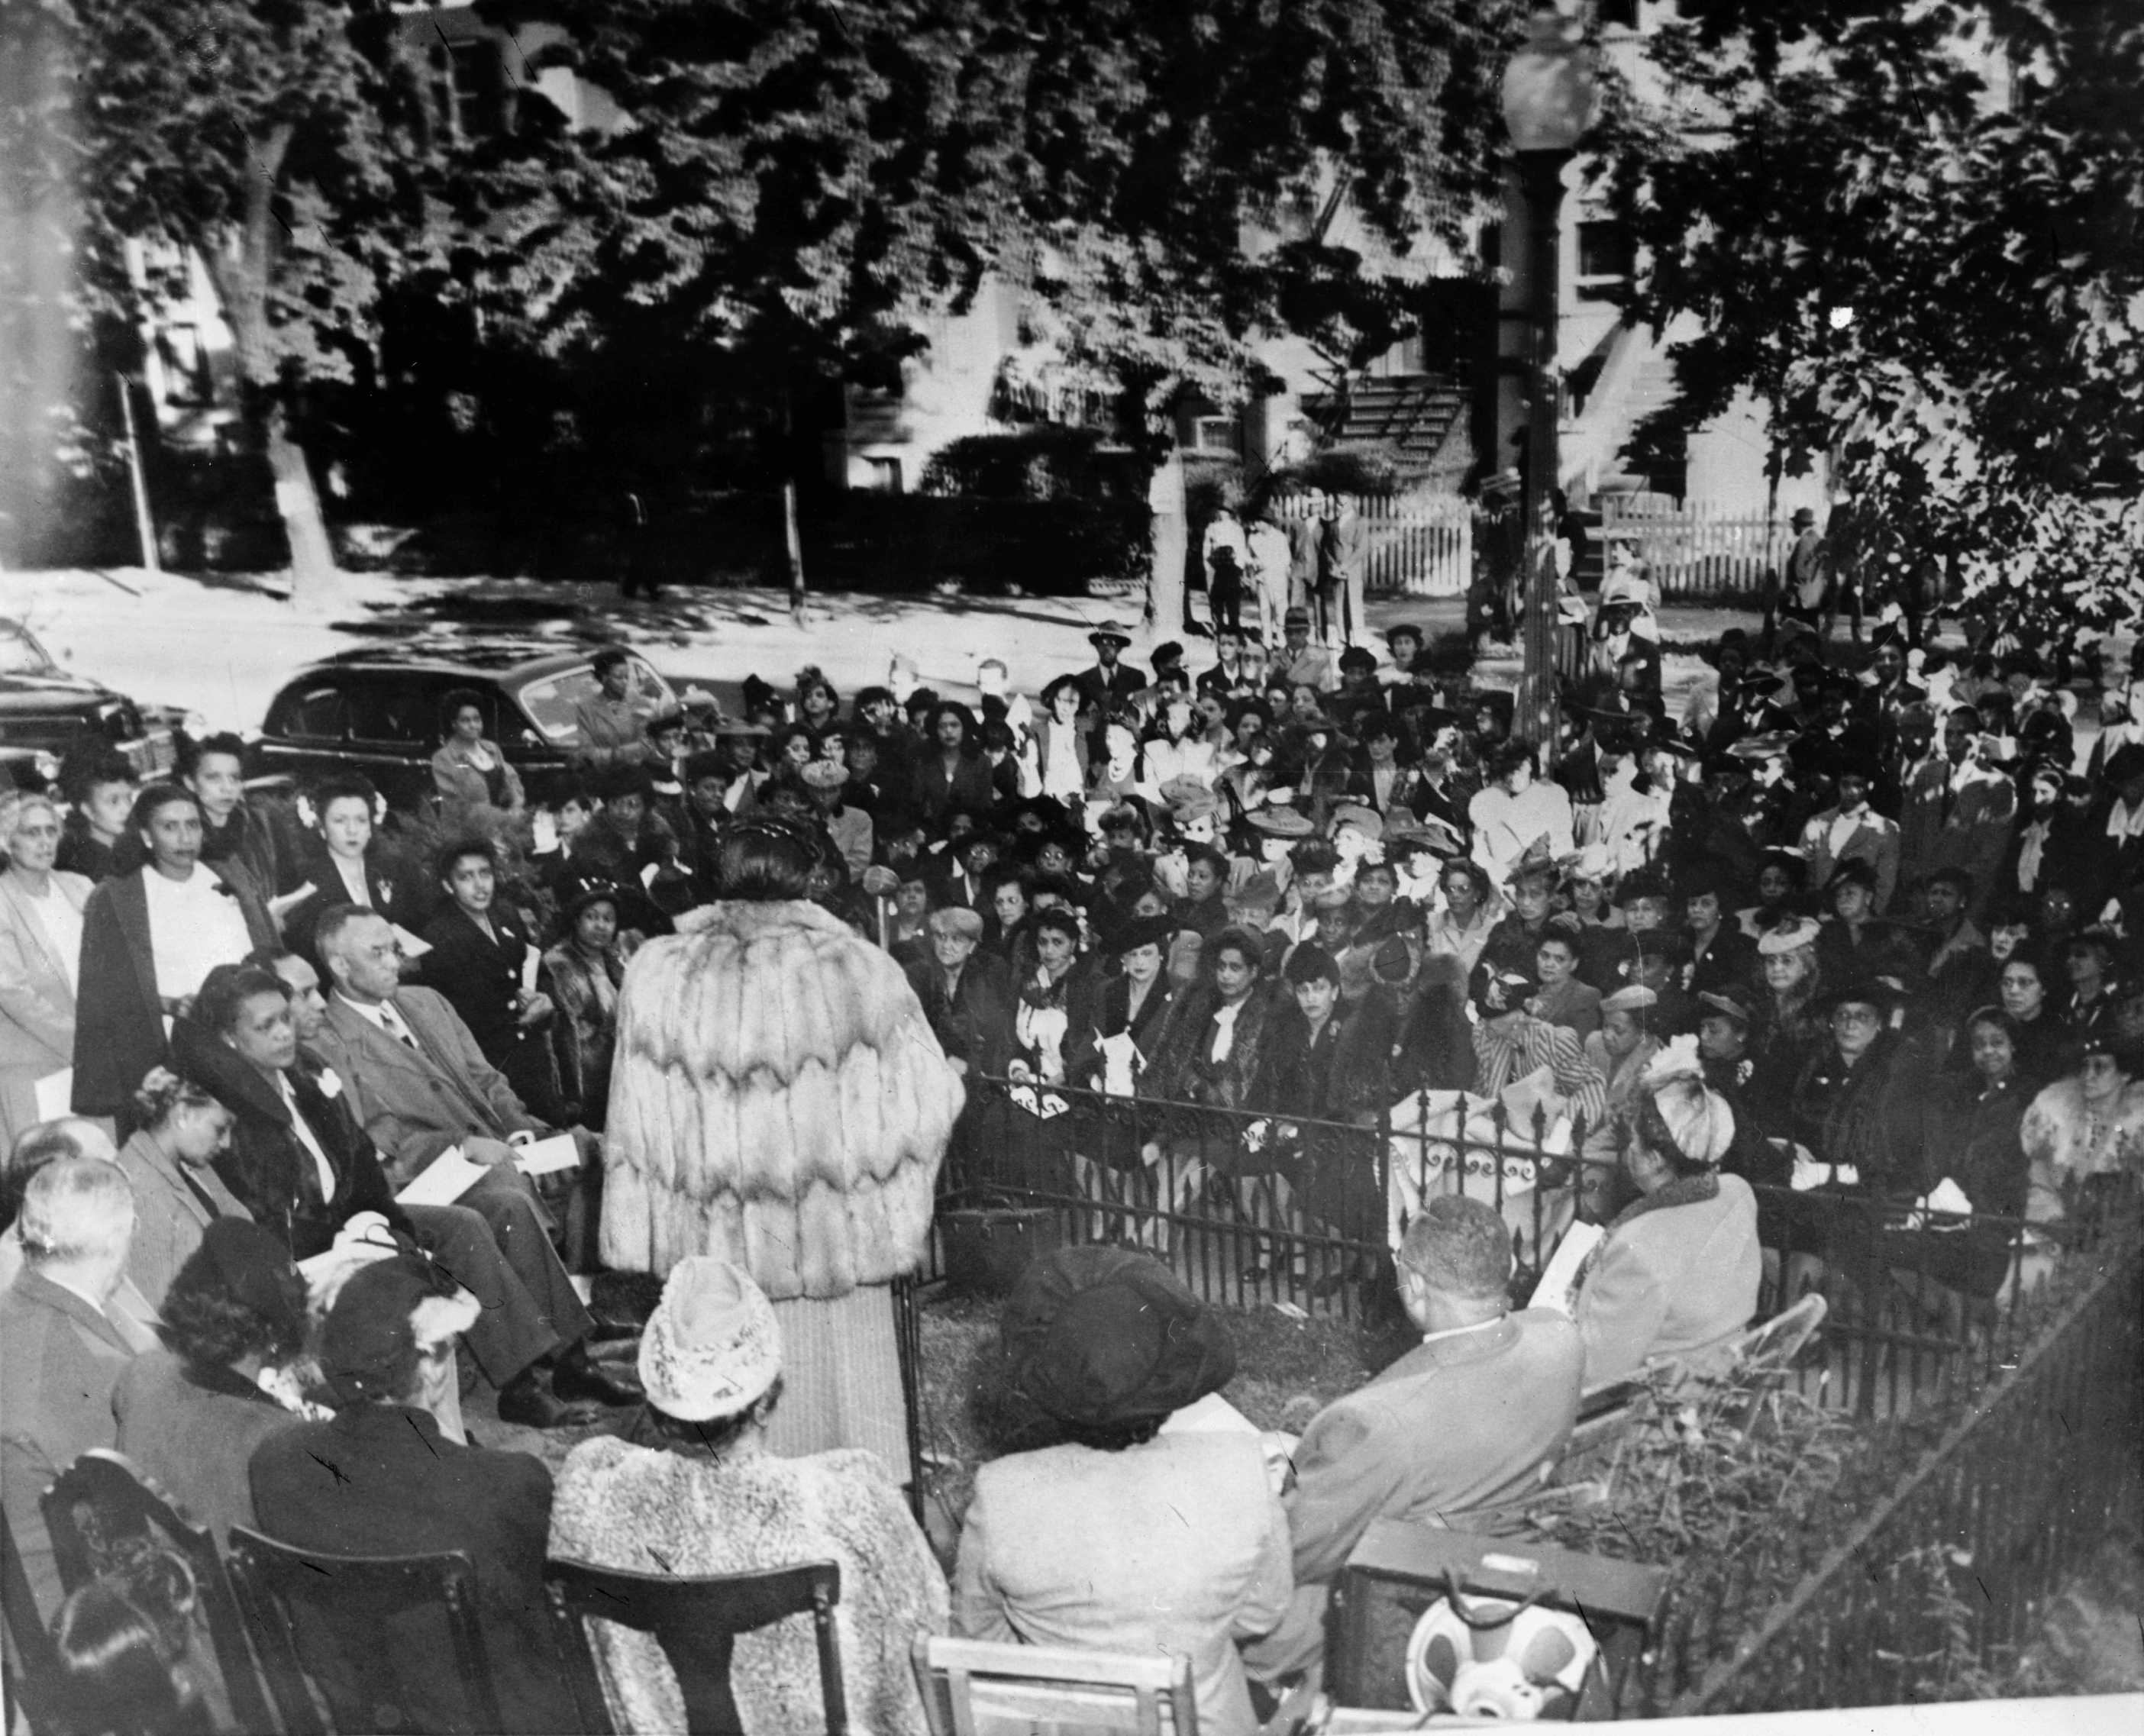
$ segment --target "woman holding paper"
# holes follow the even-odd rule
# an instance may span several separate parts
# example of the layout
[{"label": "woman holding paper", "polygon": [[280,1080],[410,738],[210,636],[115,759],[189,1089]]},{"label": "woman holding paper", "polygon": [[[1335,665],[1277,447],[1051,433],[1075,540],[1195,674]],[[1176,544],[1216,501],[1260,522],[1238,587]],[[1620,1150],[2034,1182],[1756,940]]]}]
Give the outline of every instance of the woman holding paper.
[{"label": "woman holding paper", "polygon": [[21,802],[7,867],[0,875],[0,1141],[10,1148],[17,1133],[52,1114],[64,1113],[65,1101],[41,1112],[37,1099],[37,1081],[62,1074],[72,1065],[84,910],[93,886],[89,879],[53,866],[63,831],[58,810],[45,796],[31,796]]}]

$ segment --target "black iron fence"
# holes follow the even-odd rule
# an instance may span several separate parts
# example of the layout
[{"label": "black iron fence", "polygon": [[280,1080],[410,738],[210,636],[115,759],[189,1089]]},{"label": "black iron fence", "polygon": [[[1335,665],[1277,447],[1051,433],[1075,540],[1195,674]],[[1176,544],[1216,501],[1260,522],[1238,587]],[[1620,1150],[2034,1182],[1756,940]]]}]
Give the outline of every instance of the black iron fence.
[{"label": "black iron fence", "polygon": [[[1675,1594],[1648,1662],[1646,1709],[1676,1715],[1824,1708],[1968,1698],[2017,1689],[2016,1667],[2052,1597],[2103,1544],[2110,1516],[2136,1492],[2144,1420],[2144,1261],[2134,1212],[2082,1223],[2079,1243],[2055,1281],[2010,1320],[2020,1337],[1987,1383],[1967,1387],[1937,1413],[1949,1426],[1920,1454],[1908,1456],[1872,1505],[1839,1500],[1799,1540],[1804,1571],[1761,1560]],[[1879,1431],[1876,1453],[1897,1437]]]},{"label": "black iron fence", "polygon": [[[1574,1223],[1606,1223],[1635,1194],[1621,1174],[1613,1123],[1591,1130],[1582,1118],[1513,1117],[1500,1102],[1425,1089],[1373,1114],[1333,1121],[976,1076],[945,1169],[930,1278],[962,1275],[978,1236],[997,1236],[1010,1264],[1038,1247],[1099,1241],[1144,1246],[1168,1262],[1203,1299],[1233,1307],[1269,1305],[1350,1317],[1397,1312],[1389,1251],[1421,1201],[1437,1193],[1462,1193],[1495,1205],[1511,1228],[1516,1300],[1528,1300],[1552,1252]],[[1873,1194],[1828,1186],[1804,1193],[1761,1180],[1754,1184],[1765,1263],[1760,1318],[1820,1285],[1832,1304],[1820,1343],[1794,1371],[1794,1390],[1821,1404],[1873,1417],[1893,1415],[1933,1392],[1984,1380],[2016,1355],[2018,1307],[2060,1256],[2063,1228],[2011,1218],[1928,1213]]]}]

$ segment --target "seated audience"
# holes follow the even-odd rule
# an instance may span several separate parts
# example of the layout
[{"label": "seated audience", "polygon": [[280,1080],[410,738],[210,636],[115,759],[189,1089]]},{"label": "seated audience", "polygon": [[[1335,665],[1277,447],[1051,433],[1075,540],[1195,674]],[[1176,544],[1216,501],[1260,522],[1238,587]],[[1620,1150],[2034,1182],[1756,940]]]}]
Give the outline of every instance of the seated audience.
[{"label": "seated audience", "polygon": [[224,1178],[255,1219],[275,1232],[295,1260],[310,1260],[348,1238],[411,1240],[429,1250],[487,1305],[469,1341],[479,1366],[498,1388],[501,1419],[540,1428],[592,1420],[587,1404],[630,1402],[638,1396],[607,1376],[585,1354],[593,1322],[553,1251],[534,1200],[508,1158],[488,1165],[484,1175],[454,1203],[402,1206],[388,1181],[373,1141],[356,1120],[341,1078],[302,1053],[290,985],[256,965],[213,972],[176,1044],[190,1069],[205,1079],[234,1118],[231,1149],[221,1163]]},{"label": "seated audience", "polygon": [[[340,1406],[332,1418],[275,1431],[257,1444],[250,1460],[250,1483],[259,1530],[290,1545],[333,1554],[393,1556],[462,1550],[474,1565],[476,1609],[506,1729],[515,1732],[570,1729],[573,1721],[541,1585],[552,1495],[552,1475],[533,1455],[478,1447],[448,1431],[440,1416],[453,1414],[456,1341],[485,1312],[478,1298],[434,1263],[413,1253],[361,1267],[340,1287],[321,1331],[320,1365]],[[415,1610],[384,1623],[376,1644],[393,1649],[406,1703],[379,1708],[380,1729],[466,1728],[465,1698],[440,1607]],[[335,1651],[301,1629],[300,1653],[310,1674],[333,1679]]]},{"label": "seated audience", "polygon": [[1639,1196],[1611,1220],[1580,1288],[1575,1318],[1586,1349],[1586,1385],[1592,1389],[1634,1375],[1649,1359],[1691,1352],[1747,1324],[1755,1310],[1761,1272],[1754,1197],[1747,1182],[1717,1170],[1734,1138],[1734,1114],[1723,1099],[1703,1084],[1695,1048],[1680,1044],[1664,1052],[1645,1081],[1622,1129],[1621,1170]]},{"label": "seated audience", "polygon": [[279,1238],[249,1221],[229,1217],[212,1223],[173,1281],[162,1303],[164,1348],[148,1351],[126,1366],[113,1394],[117,1449],[222,1540],[233,1524],[253,1527],[256,1523],[247,1468],[254,1448],[271,1433],[326,1411],[307,1403],[290,1366],[305,1350],[309,1330],[305,1283]]},{"label": "seated audience", "polygon": [[[926,1729],[909,1659],[915,1639],[945,1630],[948,1597],[943,1576],[885,1463],[856,1448],[784,1459],[768,1450],[766,1423],[781,1399],[782,1347],[772,1307],[747,1272],[712,1256],[696,1255],[674,1266],[640,1344],[639,1370],[648,1397],[628,1441],[602,1436],[576,1446],[561,1470],[552,1510],[549,1548],[554,1556],[645,1572],[651,1556],[678,1576],[742,1572],[826,1559],[841,1569],[841,1595],[836,1612],[848,1713],[856,1728],[897,1736],[921,1736]],[[745,1729],[816,1729],[823,1714],[811,1619],[799,1616],[737,1639],[729,1678]],[[672,1669],[653,1638],[598,1621],[591,1638],[622,1730],[648,1733],[684,1729],[685,1707]]]},{"label": "seated audience", "polygon": [[[350,1095],[350,1109],[377,1147],[390,1179],[399,1188],[408,1183],[451,1146],[473,1162],[502,1170],[498,1183],[480,1184],[466,1203],[489,1213],[494,1198],[527,1194],[527,1183],[512,1170],[514,1145],[555,1131],[523,1103],[504,1076],[491,1065],[451,1004],[434,990],[399,981],[396,942],[386,921],[373,914],[348,907],[323,915],[317,941],[332,990],[317,1030],[305,1040],[332,1069]],[[593,1209],[580,1173],[568,1168],[543,1184],[567,1195],[567,1245],[577,1256],[591,1241]],[[509,1231],[495,1222],[504,1250],[524,1273],[533,1269],[509,1243]],[[594,1138],[576,1130],[585,1171]]]},{"label": "seated audience", "polygon": [[613,1057],[616,1044],[618,997],[633,945],[620,931],[620,893],[613,882],[594,879],[574,882],[567,888],[557,916],[557,939],[543,956],[560,1013],[553,1049],[558,1063],[560,1095],[578,1111],[580,1123],[600,1133],[607,1116]]},{"label": "seated audience", "polygon": [[1292,1587],[1288,1526],[1254,1434],[1161,1431],[1169,1415],[1219,1389],[1235,1372],[1235,1354],[1223,1326],[1161,1264],[1123,1250],[1087,1246],[1050,1256],[1051,1287],[1034,1267],[1007,1307],[1000,1337],[1015,1391],[1054,1423],[1059,1444],[1010,1454],[980,1466],[962,1531],[954,1580],[953,1627],[964,1637],[1189,1657],[1201,1731],[1244,1736],[1258,1726],[1236,1642],[1268,1631],[1287,1610]]},{"label": "seated audience", "polygon": [[1293,1454],[1296,1482],[1286,1501],[1296,1590],[1283,1622],[1246,1648],[1246,1659],[1260,1679],[1275,1682],[1306,1670],[1320,1658],[1329,1588],[1372,1521],[1383,1517],[1492,1534],[1509,1525],[1504,1510],[1540,1489],[1560,1456],[1576,1420],[1585,1352],[1570,1319],[1543,1310],[1511,1311],[1508,1287],[1514,1267],[1510,1232],[1499,1212],[1484,1201],[1448,1193],[1432,1198],[1407,1229],[1397,1257],[1402,1303],[1422,1342],[1360,1389],[1334,1401],[1314,1418]]}]

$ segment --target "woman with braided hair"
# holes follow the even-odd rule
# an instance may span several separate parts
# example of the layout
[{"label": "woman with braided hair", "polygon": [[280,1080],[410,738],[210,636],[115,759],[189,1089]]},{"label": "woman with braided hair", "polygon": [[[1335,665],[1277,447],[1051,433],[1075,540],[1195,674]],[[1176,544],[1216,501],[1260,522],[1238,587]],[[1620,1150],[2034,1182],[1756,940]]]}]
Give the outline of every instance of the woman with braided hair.
[{"label": "woman with braided hair", "polygon": [[717,855],[720,898],[679,918],[676,934],[651,940],[634,955],[618,992],[599,1254],[608,1267],[666,1276],[685,1257],[707,1253],[737,1263],[768,1297],[780,1324],[789,1400],[771,1425],[770,1446],[786,1457],[852,1446],[876,1450],[901,1481],[908,1473],[906,1419],[890,1285],[920,1264],[932,1218],[936,1177],[964,1094],[900,965],[808,898],[816,851],[807,828],[771,816],[753,816],[724,832]]}]

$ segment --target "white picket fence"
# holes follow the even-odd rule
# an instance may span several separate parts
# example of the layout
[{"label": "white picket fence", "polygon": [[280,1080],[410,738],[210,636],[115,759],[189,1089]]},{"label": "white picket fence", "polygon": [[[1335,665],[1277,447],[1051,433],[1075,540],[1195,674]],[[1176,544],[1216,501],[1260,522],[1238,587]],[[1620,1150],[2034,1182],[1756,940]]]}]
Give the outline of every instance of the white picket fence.
[{"label": "white picket fence", "polygon": [[1766,574],[1782,564],[1794,538],[1785,513],[1770,519],[1741,505],[1695,499],[1677,504],[1655,497],[1635,498],[1609,494],[1601,498],[1603,559],[1612,565],[1616,550],[1647,563],[1662,598],[1758,598]]},{"label": "white picket fence", "polygon": [[[1458,497],[1338,497],[1358,513],[1365,532],[1365,585],[1368,593],[1400,593],[1419,597],[1462,597],[1470,584],[1473,563],[1473,506]],[[1308,516],[1309,496],[1294,494],[1282,496],[1276,504],[1283,520]]]}]

